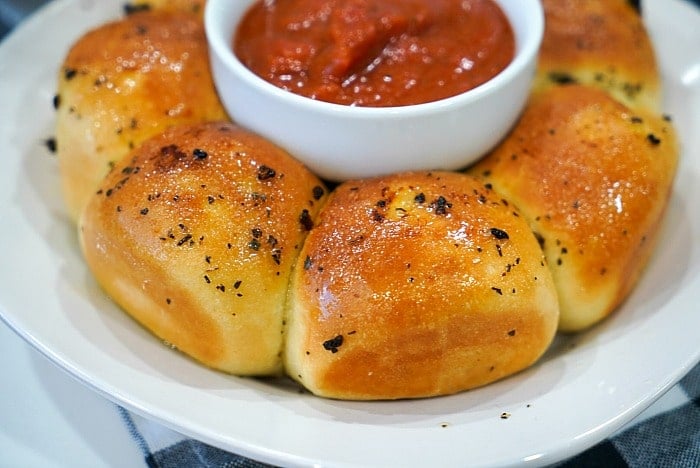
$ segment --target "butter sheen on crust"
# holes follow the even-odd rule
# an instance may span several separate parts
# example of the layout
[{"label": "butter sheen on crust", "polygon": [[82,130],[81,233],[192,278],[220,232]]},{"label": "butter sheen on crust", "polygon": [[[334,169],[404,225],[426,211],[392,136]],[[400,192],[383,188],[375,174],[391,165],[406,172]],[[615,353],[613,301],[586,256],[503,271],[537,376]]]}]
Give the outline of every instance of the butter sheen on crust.
[{"label": "butter sheen on crust", "polygon": [[555,333],[558,316],[558,304],[552,280],[538,244],[526,222],[509,202],[470,176],[455,173],[437,172],[400,174],[379,178],[346,182],[334,190],[305,243],[292,275],[284,361],[288,374],[318,396],[346,399],[390,399],[423,397],[448,394],[484,385],[528,367],[547,349]]},{"label": "butter sheen on crust", "polygon": [[90,196],[113,165],[148,138],[157,135],[167,128],[178,124],[228,119],[214,87],[209,66],[208,49],[201,18],[191,13],[144,11],[104,24],[83,35],[71,48],[64,60],[58,76],[56,127],[57,150],[63,194],[71,219],[75,220]]},{"label": "butter sheen on crust", "polygon": [[174,127],[146,142],[115,166],[88,203],[79,221],[81,246],[86,261],[97,281],[110,297],[135,319],[160,338],[209,367],[240,375],[274,375],[282,372],[282,333],[287,287],[292,266],[309,228],[309,222],[326,198],[326,188],[312,173],[285,152],[267,141],[232,124],[223,122]]},{"label": "butter sheen on crust", "polygon": [[671,192],[678,162],[678,141],[672,125],[667,119],[641,111],[633,111],[598,88],[570,85],[553,88],[534,97],[516,127],[500,146],[469,170],[518,206],[539,238],[556,281],[561,307],[560,331],[576,331],[588,328],[613,312],[628,295],[644,268],[653,248]]},{"label": "butter sheen on crust", "polygon": [[203,0],[154,0],[125,18],[96,28],[78,41],[67,56],[59,77],[57,136],[64,195],[72,217],[79,218],[81,247],[93,276],[116,303],[157,336],[208,367],[239,375],[288,375],[314,394],[331,398],[367,400],[430,397],[458,392],[497,381],[533,365],[545,352],[557,331],[581,331],[603,320],[623,302],[642,273],[653,248],[668,200],[678,162],[678,144],[671,121],[657,115],[661,105],[661,85],[653,50],[638,12],[625,0],[544,0],[547,26],[530,102],[512,132],[484,159],[464,172],[405,173],[340,184],[329,197],[321,181],[278,147],[228,122],[212,84],[201,20]]},{"label": "butter sheen on crust", "polygon": [[545,31],[539,57],[537,74],[534,87],[535,91],[566,83],[585,84],[603,89],[616,99],[633,109],[643,109],[659,113],[662,105],[662,86],[652,42],[646,30],[640,10],[630,0],[543,0],[545,15]]}]

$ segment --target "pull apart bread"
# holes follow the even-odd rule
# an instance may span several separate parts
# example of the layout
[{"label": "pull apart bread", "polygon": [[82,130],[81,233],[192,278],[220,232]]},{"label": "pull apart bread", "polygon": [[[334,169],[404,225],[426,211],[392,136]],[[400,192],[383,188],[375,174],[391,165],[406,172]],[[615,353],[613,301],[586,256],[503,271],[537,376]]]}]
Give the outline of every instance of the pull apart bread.
[{"label": "pull apart bread", "polygon": [[186,123],[227,119],[227,115],[220,102],[211,78],[207,44],[200,14],[174,11],[140,11],[101,26],[85,34],[72,46],[63,63],[58,81],[56,128],[57,150],[63,192],[70,217],[75,220],[89,198],[113,165],[148,138],[157,135],[170,126]]},{"label": "pull apart bread", "polygon": [[[518,206],[540,240],[556,283],[560,302],[560,330],[570,332],[582,330],[598,322],[617,308],[633,288],[653,250],[661,221],[670,196],[678,162],[679,147],[673,126],[668,118],[657,114],[660,105],[660,82],[653,53],[637,12],[627,1],[591,0],[583,1],[545,0],[546,22],[545,40],[540,57],[540,75],[527,108],[513,130],[499,146],[469,170]],[[549,79],[556,75],[567,79]]]},{"label": "pull apart bread", "polygon": [[66,200],[72,214],[81,213],[78,230],[85,258],[98,283],[122,308],[157,336],[207,366],[237,375],[288,375],[314,394],[330,398],[363,400],[413,398],[444,395],[484,385],[528,368],[547,350],[557,330],[579,331],[601,320],[621,303],[634,285],[652,251],[676,171],[678,147],[671,121],[658,116],[660,81],[651,47],[636,9],[626,0],[544,0],[547,27],[530,103],[518,123],[500,145],[467,171],[405,173],[345,182],[328,195],[323,183],[290,155],[263,139],[227,122],[210,78],[200,10],[173,11],[199,2],[164,0],[131,9],[141,11],[89,33],[70,50],[60,77],[57,140]]},{"label": "pull apart bread", "polygon": [[343,399],[388,399],[444,395],[483,385],[528,367],[544,353],[555,334],[558,316],[557,298],[551,277],[535,237],[517,210],[482,183],[464,174],[438,172],[400,174],[381,178],[346,182],[334,190],[300,252],[291,282],[284,364],[289,375],[317,395]]},{"label": "pull apart bread", "polygon": [[262,138],[225,122],[176,126],[146,142],[117,164],[90,199],[79,223],[81,243],[86,261],[98,282],[113,299],[154,334],[208,366],[239,375],[262,375],[280,373],[282,361],[284,308],[291,269],[318,209],[326,197],[326,189],[316,177],[288,154]]}]

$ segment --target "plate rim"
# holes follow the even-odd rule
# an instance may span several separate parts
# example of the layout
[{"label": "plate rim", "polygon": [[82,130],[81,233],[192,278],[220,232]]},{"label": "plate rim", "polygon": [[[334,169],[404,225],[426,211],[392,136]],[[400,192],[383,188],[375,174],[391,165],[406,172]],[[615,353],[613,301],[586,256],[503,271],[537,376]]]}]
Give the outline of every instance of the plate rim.
[{"label": "plate rim", "polygon": [[[222,449],[235,451],[242,455],[272,463],[282,463],[292,465],[304,465],[311,462],[323,464],[328,461],[286,452],[256,444],[250,441],[232,445],[229,439],[225,440],[205,428],[184,425],[171,415],[159,411],[139,399],[99,379],[87,374],[81,366],[67,358],[50,346],[22,323],[21,317],[6,309],[0,301],[0,318],[13,330],[53,362],[100,394],[136,413]],[[638,414],[651,403],[657,399],[700,361],[700,349],[695,354],[691,353],[665,381],[656,383],[645,400],[636,404],[609,420],[595,431],[583,435],[571,444],[563,444],[538,457],[527,460],[534,464],[541,462],[551,463],[562,459],[588,447],[601,440]],[[0,44],[0,56],[5,50],[20,47],[20,42],[34,30],[38,29],[49,16],[58,16],[77,4],[80,0],[60,0],[46,5],[6,37]],[[115,11],[119,2],[115,0],[110,2],[82,2],[97,8],[107,8]],[[506,456],[498,461],[506,463],[514,463],[525,460],[522,457],[516,460]],[[339,460],[338,465],[352,466],[352,462]],[[5,203],[0,197],[0,210],[4,210]],[[678,0],[669,5],[677,5],[682,3]],[[0,87],[0,95],[6,93]],[[536,457],[538,453],[532,453],[530,457]],[[4,84],[4,79],[0,79],[0,84]],[[25,153],[19,156],[26,159]],[[0,194],[5,191],[0,188]],[[693,278],[697,283],[697,276]]]}]

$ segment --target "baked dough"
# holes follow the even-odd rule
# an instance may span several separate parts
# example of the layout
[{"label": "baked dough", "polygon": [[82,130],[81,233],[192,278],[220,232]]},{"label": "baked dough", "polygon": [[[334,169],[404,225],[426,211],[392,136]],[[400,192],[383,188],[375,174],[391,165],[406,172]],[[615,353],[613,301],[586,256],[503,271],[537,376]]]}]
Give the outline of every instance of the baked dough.
[{"label": "baked dough", "polygon": [[639,110],[633,111],[598,88],[571,85],[551,88],[533,97],[516,127],[499,147],[469,170],[518,206],[540,240],[552,271],[558,292],[561,310],[560,329],[564,331],[578,331],[588,327],[610,314],[627,296],[641,273],[652,251],[671,191],[678,160],[678,146],[673,126],[669,120]]},{"label": "baked dough", "polygon": [[207,366],[239,375],[281,374],[284,309],[290,272],[303,241],[327,192],[321,182],[296,160],[271,143],[232,124],[222,122],[173,127],[161,135],[147,141],[116,165],[90,199],[79,222],[81,244],[85,259],[97,281],[116,303],[158,337]]},{"label": "baked dough", "polygon": [[545,31],[540,51],[535,90],[544,89],[564,83],[574,83],[585,84],[603,89],[632,109],[644,109],[655,112],[661,112],[661,82],[654,50],[641,16],[638,2],[627,0],[543,0],[545,15]]},{"label": "baked dough", "polygon": [[555,333],[558,316],[557,294],[537,241],[516,208],[469,175],[446,172],[400,174],[373,179],[346,182],[334,190],[302,248],[291,282],[285,358],[286,371],[314,394],[326,397],[357,400],[413,398],[448,394],[487,384],[530,366],[546,350]]},{"label": "baked dough", "polygon": [[678,145],[671,121],[657,115],[661,106],[661,85],[653,50],[638,11],[627,0],[545,0],[546,29],[530,103],[514,129],[498,147],[465,173],[439,171],[397,174],[340,184],[329,198],[322,182],[283,150],[229,122],[212,83],[202,21],[204,0],[133,1],[130,15],[89,32],[72,47],[62,66],[56,103],[58,154],[65,197],[71,216],[79,219],[80,242],[87,264],[102,288],[127,312],[155,335],[208,367],[239,375],[288,375],[316,395],[337,399],[374,400],[426,397],[449,394],[485,385],[528,368],[544,354],[557,330],[571,332],[586,329],[614,311],[631,291],[652,252],[677,168]]},{"label": "baked dough", "polygon": [[58,82],[56,129],[57,150],[63,193],[70,218],[74,221],[84,205],[113,165],[147,138],[158,134],[168,127],[183,123],[228,119],[214,88],[209,66],[208,49],[201,18],[189,13],[173,13],[144,11],[103,25],[85,34],[72,46],[61,67]]}]

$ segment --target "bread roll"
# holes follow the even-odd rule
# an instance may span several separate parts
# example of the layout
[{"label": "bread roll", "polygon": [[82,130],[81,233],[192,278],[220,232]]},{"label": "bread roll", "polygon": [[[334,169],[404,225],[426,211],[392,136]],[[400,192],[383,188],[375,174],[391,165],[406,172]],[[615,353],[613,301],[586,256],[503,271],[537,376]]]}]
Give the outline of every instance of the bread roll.
[{"label": "bread roll", "polygon": [[535,89],[540,90],[559,84],[572,82],[600,87],[632,109],[645,109],[657,112],[661,111],[661,81],[652,44],[644,25],[637,2],[626,0],[543,0],[545,15],[545,31],[540,53]]},{"label": "bread roll", "polygon": [[345,183],[335,189],[305,243],[292,276],[284,361],[288,374],[318,396],[359,400],[413,398],[449,394],[493,382],[529,366],[539,358],[554,337],[558,316],[556,293],[537,240],[514,207],[474,179],[463,174],[438,172],[402,174]]},{"label": "bread roll", "polygon": [[671,191],[677,164],[678,148],[674,129],[669,121],[641,111],[633,111],[597,88],[573,85],[553,88],[534,96],[519,123],[502,144],[468,172],[480,177],[519,208],[541,241],[558,290],[561,312],[560,327],[561,331],[577,331],[587,328],[611,313],[625,298],[637,280],[651,253]]},{"label": "bread roll", "polygon": [[72,46],[62,65],[58,82],[56,129],[57,149],[63,192],[70,217],[75,220],[87,200],[113,165],[144,140],[161,132],[167,127],[178,124],[228,118],[214,88],[209,68],[208,50],[201,19],[189,13],[140,12],[101,26],[85,34]]},{"label": "bread roll", "polygon": [[115,166],[89,201],[80,220],[80,238],[85,259],[97,281],[112,299],[154,334],[207,366],[239,375],[265,375],[281,373],[284,308],[290,272],[315,215],[326,196],[326,190],[316,177],[285,152],[263,139],[228,123],[209,123],[174,127],[146,142]]}]

